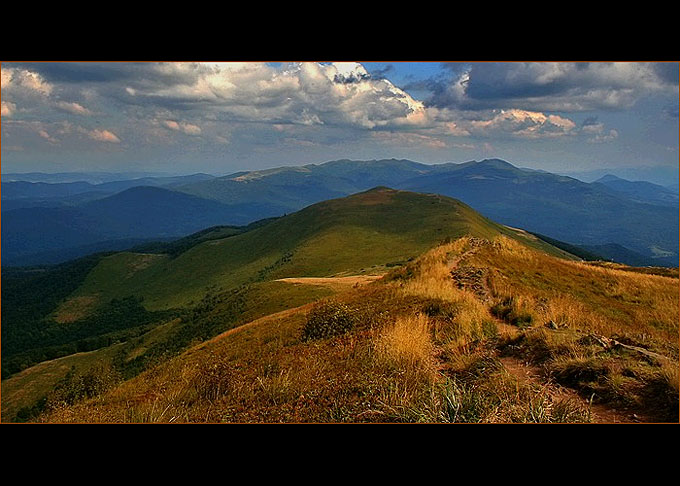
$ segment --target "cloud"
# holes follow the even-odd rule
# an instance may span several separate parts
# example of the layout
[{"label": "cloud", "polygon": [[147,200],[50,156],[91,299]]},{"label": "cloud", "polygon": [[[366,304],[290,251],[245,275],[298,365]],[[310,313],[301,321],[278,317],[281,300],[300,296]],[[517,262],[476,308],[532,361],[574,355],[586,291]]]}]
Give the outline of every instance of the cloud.
[{"label": "cloud", "polygon": [[602,130],[596,133],[595,136],[588,139],[588,143],[603,143],[612,141],[618,138],[618,132],[614,129],[609,130],[609,132],[605,132],[603,128]]},{"label": "cloud", "polygon": [[489,119],[472,121],[469,124],[469,130],[475,135],[490,136],[502,134],[508,134],[516,137],[532,139],[546,137],[551,138],[576,134],[576,124],[569,119],[555,115],[547,115],[543,113],[514,109],[509,110],[501,110]]},{"label": "cloud", "polygon": [[590,143],[603,143],[612,141],[618,138],[618,131],[614,129],[607,131],[604,124],[598,121],[598,117],[588,117],[583,122],[580,128],[581,133],[590,138],[586,140]]},{"label": "cloud", "polygon": [[[239,149],[261,145],[295,145],[295,140],[327,146],[369,138],[377,142],[434,149],[479,147],[490,139],[535,139],[579,136],[594,143],[614,140],[616,136],[600,122],[578,126],[569,116],[547,108],[586,107],[590,101],[615,106],[636,98],[642,88],[661,91],[674,81],[670,70],[646,63],[596,66],[570,63],[540,63],[462,64],[448,65],[447,75],[424,82],[434,94],[425,104],[385,78],[391,67],[370,74],[360,63],[326,63],[306,62],[273,64],[257,63],[114,63],[16,64],[3,68],[3,118],[20,113],[23,120],[75,120],[69,115],[94,116],[89,107],[97,106],[97,121],[109,129],[72,127],[72,138],[46,125],[49,133],[58,137],[62,146],[72,141],[75,146],[87,139],[121,144],[120,133],[128,146],[154,145],[166,147],[192,139],[197,147],[228,144]],[[633,83],[629,78],[645,81]]]},{"label": "cloud", "polygon": [[1,67],[0,83],[3,91],[27,94],[36,94],[42,96],[49,96],[53,89],[53,85],[45,80],[39,73],[27,70],[8,67]]},{"label": "cloud", "polygon": [[235,123],[256,121],[260,123],[339,126],[371,129],[377,127],[421,125],[427,121],[423,104],[385,79],[372,77],[360,63],[320,63],[306,62],[272,66],[261,63],[176,63],[144,65],[123,80],[124,89],[119,84],[110,88],[110,94],[126,104],[154,109],[164,109],[173,112],[191,112]]},{"label": "cloud", "polygon": [[93,129],[93,130],[87,132],[87,135],[91,138],[97,141],[104,142],[116,143],[120,143],[121,141],[116,134],[108,130]]},{"label": "cloud", "polygon": [[173,131],[182,132],[188,135],[201,135],[201,128],[198,126],[190,123],[184,122],[178,122],[174,120],[163,120],[161,123],[167,128]]},{"label": "cloud", "polygon": [[[269,124],[277,130],[295,126],[336,128],[353,130],[415,132],[441,142],[442,137],[490,136],[504,133],[527,138],[554,137],[570,133],[572,128],[568,119],[531,110],[474,110],[472,116],[461,110],[424,104],[381,76],[372,76],[361,64],[352,62],[334,63],[306,62],[283,64],[275,66],[261,63],[162,63],[107,65],[36,65],[36,79],[62,80],[61,90],[67,90],[68,86],[78,86],[70,95],[84,92],[82,85],[87,82],[86,91],[112,103],[121,103],[121,108],[144,124],[154,117],[156,126],[175,132],[196,136],[202,134],[204,123],[227,125],[243,123]],[[449,85],[447,93],[461,104],[467,103],[472,70],[461,69],[457,82]],[[81,115],[92,113],[76,100],[70,102],[58,101],[53,105],[61,111]]]},{"label": "cloud", "polygon": [[180,130],[180,126],[176,121],[172,120],[165,120],[162,122],[164,126],[170,129],[175,131],[179,131]]},{"label": "cloud", "polygon": [[49,142],[55,144],[57,144],[59,141],[55,138],[50,135],[49,135],[47,131],[41,129],[41,130],[38,131],[39,136],[45,139]]},{"label": "cloud", "polygon": [[14,113],[16,109],[16,105],[14,103],[2,101],[1,103],[0,101],[0,116],[7,117],[11,116]]},{"label": "cloud", "polygon": [[74,102],[70,102],[60,101],[55,104],[56,107],[62,111],[78,115],[88,116],[92,115],[92,112],[78,103]]},{"label": "cloud", "polygon": [[199,126],[187,123],[186,123],[182,125],[182,129],[186,134],[191,135],[200,135],[201,133],[201,129]]},{"label": "cloud", "polygon": [[541,63],[481,63],[469,65],[462,73],[458,64],[446,64],[452,75],[444,79],[430,80],[429,87],[433,93],[427,101],[427,106],[450,107],[472,110],[480,110],[492,108],[512,108],[537,111],[577,112],[601,109],[614,110],[629,108],[640,98],[646,94],[657,92],[677,92],[677,63],[668,64],[623,62],[607,63]]}]

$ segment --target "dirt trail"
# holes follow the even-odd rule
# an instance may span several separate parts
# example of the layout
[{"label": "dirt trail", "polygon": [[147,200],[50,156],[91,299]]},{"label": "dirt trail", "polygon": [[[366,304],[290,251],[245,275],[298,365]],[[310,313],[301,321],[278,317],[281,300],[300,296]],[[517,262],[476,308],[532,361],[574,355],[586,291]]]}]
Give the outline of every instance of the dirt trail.
[{"label": "dirt trail", "polygon": [[520,383],[531,383],[544,387],[555,400],[571,400],[590,410],[591,421],[594,423],[629,423],[650,422],[649,418],[636,415],[629,411],[623,410],[618,410],[610,406],[602,404],[591,403],[575,391],[553,383],[546,383],[543,379],[541,375],[540,369],[514,357],[501,357],[500,360],[506,371],[517,379]]},{"label": "dirt trail", "polygon": [[[539,368],[514,357],[500,357],[500,361],[507,372],[513,376],[521,383],[528,383],[538,385],[544,389],[556,400],[571,400],[590,410],[591,422],[596,423],[634,423],[651,421],[648,417],[638,416],[629,411],[616,409],[608,405],[591,403],[576,391],[545,380]],[[457,286],[473,292],[483,302],[488,302],[492,296],[487,281],[485,269],[473,266],[465,265],[464,261],[479,250],[483,246],[488,243],[481,239],[473,239],[471,248],[452,259],[448,262],[453,280]],[[521,332],[517,327],[508,324],[498,319],[494,319],[499,333],[515,337]]]}]

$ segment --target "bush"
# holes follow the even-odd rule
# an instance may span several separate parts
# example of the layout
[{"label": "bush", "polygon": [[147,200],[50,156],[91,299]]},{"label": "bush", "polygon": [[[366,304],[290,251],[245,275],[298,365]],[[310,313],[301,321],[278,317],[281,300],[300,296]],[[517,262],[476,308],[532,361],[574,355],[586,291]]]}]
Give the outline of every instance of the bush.
[{"label": "bush", "polygon": [[233,370],[229,362],[211,356],[209,360],[199,365],[199,369],[193,380],[193,385],[199,398],[205,399],[211,401],[216,400],[225,395],[229,392],[232,379]]},{"label": "bush", "polygon": [[303,340],[318,339],[322,339],[346,333],[354,327],[355,323],[355,318],[354,313],[347,305],[332,301],[325,301],[317,304],[313,307],[308,316],[306,324],[303,331]]},{"label": "bush", "polygon": [[46,402],[46,409],[52,409],[67,405],[71,405],[82,400],[98,396],[117,385],[121,379],[120,374],[108,364],[98,364],[83,372],[77,372],[74,366],[67,374],[56,386],[54,390],[48,395]]}]

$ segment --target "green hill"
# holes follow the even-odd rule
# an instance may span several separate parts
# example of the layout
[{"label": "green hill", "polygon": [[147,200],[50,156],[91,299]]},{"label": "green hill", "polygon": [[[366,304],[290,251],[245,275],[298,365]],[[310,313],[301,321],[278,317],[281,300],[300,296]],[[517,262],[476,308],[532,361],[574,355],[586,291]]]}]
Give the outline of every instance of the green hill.
[{"label": "green hill", "polygon": [[557,255],[569,255],[532,236],[492,222],[459,201],[438,195],[426,195],[380,187],[348,197],[318,203],[253,230],[227,238],[203,242],[174,258],[168,256],[123,252],[104,258],[90,273],[73,297],[94,297],[103,302],[132,295],[143,297],[143,305],[150,310],[192,306],[205,295],[208,288],[227,289],[250,283],[288,277],[312,276],[319,277],[343,274],[374,273],[417,256],[434,244],[468,234],[486,238],[504,234]]}]

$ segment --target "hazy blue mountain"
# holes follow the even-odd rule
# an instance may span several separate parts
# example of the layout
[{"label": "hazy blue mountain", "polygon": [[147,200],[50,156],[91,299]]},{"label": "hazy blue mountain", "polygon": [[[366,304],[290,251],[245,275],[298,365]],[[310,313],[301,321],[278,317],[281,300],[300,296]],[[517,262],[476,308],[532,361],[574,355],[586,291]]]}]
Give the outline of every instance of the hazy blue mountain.
[{"label": "hazy blue mountain", "polygon": [[659,185],[644,181],[630,181],[608,174],[594,182],[603,185],[615,191],[625,194],[634,200],[645,203],[665,205],[678,206],[678,193]]},{"label": "hazy blue mountain", "polygon": [[101,234],[100,229],[104,223],[97,218],[72,208],[22,208],[2,212],[2,265],[15,265],[18,258],[24,259],[27,255],[92,244],[108,238]]},{"label": "hazy blue mountain", "polygon": [[67,208],[72,207],[94,200],[103,198],[114,194],[112,192],[90,191],[61,197],[41,198],[30,198],[2,199],[2,212],[15,209],[39,207],[48,208]]},{"label": "hazy blue mountain", "polygon": [[462,200],[486,216],[507,225],[514,226],[580,245],[596,245],[614,242],[648,256],[654,256],[653,247],[678,255],[678,225],[677,208],[652,205],[639,202],[622,193],[615,192],[599,184],[588,184],[573,178],[543,172],[522,170],[504,161],[496,160],[486,160],[470,164],[453,171],[426,175],[401,183],[401,188],[422,192],[438,193]]},{"label": "hazy blue mountain", "polygon": [[[612,178],[596,183],[586,183],[574,178],[541,171],[522,169],[500,159],[429,165],[406,160],[387,159],[370,161],[341,160],[295,167],[286,167],[214,177],[203,174],[182,177],[154,178],[152,185],[163,184],[166,188],[146,187],[131,188],[107,197],[88,198],[82,193],[83,201],[61,200],[60,212],[47,213],[36,208],[36,214],[3,212],[3,255],[6,259],[6,233],[16,250],[37,252],[127,238],[177,237],[214,225],[244,225],[263,218],[281,216],[318,202],[364,191],[379,185],[419,192],[438,193],[461,200],[486,216],[507,225],[521,228],[576,245],[596,245],[617,244],[654,261],[672,262],[678,253],[678,224],[677,207],[649,203],[651,191],[660,195],[659,186],[635,185],[637,195],[607,186]],[[12,240],[14,229],[24,231],[24,225],[34,225],[26,229],[30,244],[20,247],[19,240]],[[114,181],[93,187],[117,190],[135,182]],[[35,248],[43,230],[34,227],[49,217],[57,219],[46,224],[40,248]],[[16,223],[17,213],[30,218],[22,224]]]},{"label": "hazy blue mountain", "polygon": [[[198,173],[186,176],[144,177],[129,179],[122,179],[94,184],[90,182],[81,181],[77,182],[38,182],[18,181],[2,182],[2,211],[13,209],[35,207],[70,207],[93,200],[102,198],[134,187],[145,186],[165,187],[170,188],[186,184],[213,179],[215,177],[207,174]],[[87,175],[76,173],[73,177],[80,176],[87,178]],[[34,178],[39,177],[34,174]]]},{"label": "hazy blue mountain", "polygon": [[168,177],[174,175],[165,173],[133,172],[114,173],[106,172],[71,172],[53,173],[32,172],[28,173],[2,173],[2,180],[5,182],[19,181],[34,182],[55,183],[86,182],[93,184],[98,184],[115,181],[151,177]]},{"label": "hazy blue mountain", "polygon": [[[677,210],[649,204],[649,194],[646,200],[598,183],[588,184],[573,178],[542,171],[520,169],[505,161],[498,159],[452,164],[427,165],[405,160],[358,161],[342,160],[296,167],[285,167],[263,171],[245,172],[178,187],[182,191],[227,203],[244,202],[267,202],[280,212],[290,212],[315,202],[359,192],[378,184],[420,192],[438,193],[459,199],[492,219],[579,245],[595,245],[615,242],[649,257],[656,256],[654,248],[674,254],[678,252],[678,225]],[[265,217],[277,215],[275,211],[259,215]]]},{"label": "hazy blue mountain", "polygon": [[9,199],[36,199],[59,198],[76,194],[95,190],[96,186],[87,182],[52,183],[38,182],[14,181],[16,182],[2,182],[1,187],[1,193],[3,201]]},{"label": "hazy blue mountain", "polygon": [[617,177],[631,181],[645,181],[664,186],[673,185],[678,185],[679,174],[677,166],[657,166],[655,167],[623,167],[600,169],[596,169],[585,171],[578,171],[560,172],[559,174],[573,177],[588,183],[593,182],[602,177],[611,174]]},{"label": "hazy blue mountain", "polygon": [[[55,262],[55,250],[63,250],[64,260],[85,254],[87,250],[96,247],[96,251],[107,249],[120,249],[121,243],[114,240],[135,240],[130,244],[136,244],[149,239],[180,237],[211,226],[222,224],[238,224],[256,220],[238,205],[231,207],[218,202],[162,188],[142,186],[129,189],[114,195],[68,208],[23,208],[4,211],[2,217],[2,246],[3,264],[10,265]],[[267,208],[257,207],[260,212]]]}]

